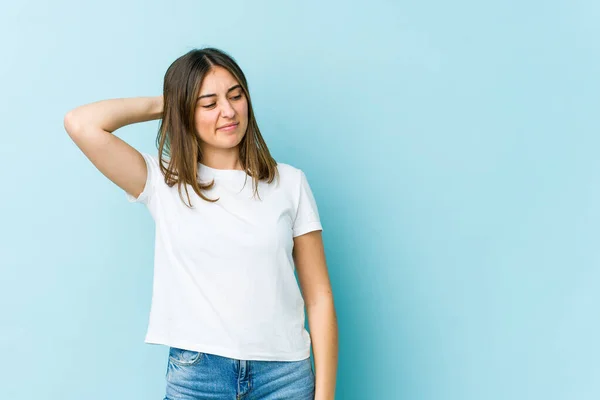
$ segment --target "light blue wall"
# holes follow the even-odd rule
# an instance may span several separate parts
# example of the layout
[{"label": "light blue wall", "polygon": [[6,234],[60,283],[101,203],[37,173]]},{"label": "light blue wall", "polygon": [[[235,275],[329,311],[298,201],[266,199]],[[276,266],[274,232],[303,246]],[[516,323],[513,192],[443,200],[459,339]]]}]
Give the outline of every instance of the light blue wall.
[{"label": "light blue wall", "polygon": [[[435,400],[600,399],[600,179],[599,135],[600,7],[596,1],[352,1],[152,2],[96,2],[11,2],[0,14],[2,92],[0,108],[2,114],[0,267],[0,392],[5,399],[162,399],[167,348],[144,344],[152,281],[153,223],[144,206],[127,204],[123,192],[96,170],[63,131],[63,115],[71,108],[100,99],[160,94],[165,69],[178,56],[195,47],[217,46],[231,53],[246,71],[261,130],[276,159],[304,169],[320,207],[340,330],[340,356],[337,398]],[[116,134],[140,150],[153,151],[157,121],[122,128]]]}]

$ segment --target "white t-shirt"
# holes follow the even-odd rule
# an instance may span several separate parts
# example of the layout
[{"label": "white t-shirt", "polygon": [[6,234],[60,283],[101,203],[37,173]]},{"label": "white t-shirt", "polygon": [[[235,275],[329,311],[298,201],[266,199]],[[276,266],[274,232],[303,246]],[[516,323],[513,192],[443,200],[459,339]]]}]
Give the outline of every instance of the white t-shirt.
[{"label": "white t-shirt", "polygon": [[[278,164],[279,178],[270,183],[259,181],[259,197],[253,197],[253,179],[242,170],[221,170],[198,164],[200,181],[205,183],[215,179],[215,187],[203,193],[211,199],[220,198],[216,203],[206,202],[188,186],[189,195],[194,209],[188,208],[181,200],[176,183],[172,188],[165,184],[156,156],[142,153],[148,167],[148,175],[144,190],[137,199],[125,191],[128,200],[145,204],[155,222],[154,280],[146,343],[159,344],[245,360],[297,361],[310,357],[311,338],[305,327],[304,301],[295,277],[292,253],[294,237],[322,228],[316,203],[303,171],[283,163]],[[182,185],[182,195],[187,203],[186,193]]]}]

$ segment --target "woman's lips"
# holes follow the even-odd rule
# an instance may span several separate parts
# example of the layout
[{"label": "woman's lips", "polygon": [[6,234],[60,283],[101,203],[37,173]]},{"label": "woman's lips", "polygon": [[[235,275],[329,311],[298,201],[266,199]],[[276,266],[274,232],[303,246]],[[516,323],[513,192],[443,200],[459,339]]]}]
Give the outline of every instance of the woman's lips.
[{"label": "woman's lips", "polygon": [[240,123],[235,123],[237,124],[226,126],[227,127],[218,128],[218,130],[227,131],[231,131],[235,129],[239,124]]}]

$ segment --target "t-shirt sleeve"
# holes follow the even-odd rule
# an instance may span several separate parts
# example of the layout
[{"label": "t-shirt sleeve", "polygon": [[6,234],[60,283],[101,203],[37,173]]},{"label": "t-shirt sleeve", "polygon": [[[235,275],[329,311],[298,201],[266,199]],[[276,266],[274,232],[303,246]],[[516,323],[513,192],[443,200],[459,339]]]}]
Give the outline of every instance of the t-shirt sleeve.
[{"label": "t-shirt sleeve", "polygon": [[298,205],[293,227],[293,238],[312,231],[322,230],[318,209],[316,202],[306,177],[303,171],[300,171],[300,179]]},{"label": "t-shirt sleeve", "polygon": [[148,204],[149,200],[152,198],[155,191],[156,183],[157,178],[160,176],[160,170],[157,158],[147,153],[143,152],[142,151],[142,155],[146,163],[147,169],[147,175],[145,185],[143,190],[137,198],[127,192],[124,192],[128,201],[131,203],[137,203]]}]

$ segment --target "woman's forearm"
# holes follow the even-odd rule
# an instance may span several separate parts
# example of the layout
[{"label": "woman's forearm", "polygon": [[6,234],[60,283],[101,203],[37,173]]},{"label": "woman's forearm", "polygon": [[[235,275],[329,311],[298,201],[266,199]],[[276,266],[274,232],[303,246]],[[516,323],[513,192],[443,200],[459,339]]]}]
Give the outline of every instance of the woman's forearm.
[{"label": "woman's forearm", "polygon": [[97,127],[109,132],[112,132],[122,127],[130,124],[158,119],[162,117],[163,107],[163,96],[143,97],[121,98],[102,100],[80,106],[68,112],[65,119],[69,121],[74,130],[91,126]]},{"label": "woman's forearm", "polygon": [[337,321],[333,299],[324,299],[312,305],[307,307],[309,326],[315,362],[315,375],[316,379],[315,396],[315,400],[333,400],[335,393],[338,356],[338,332]]}]

